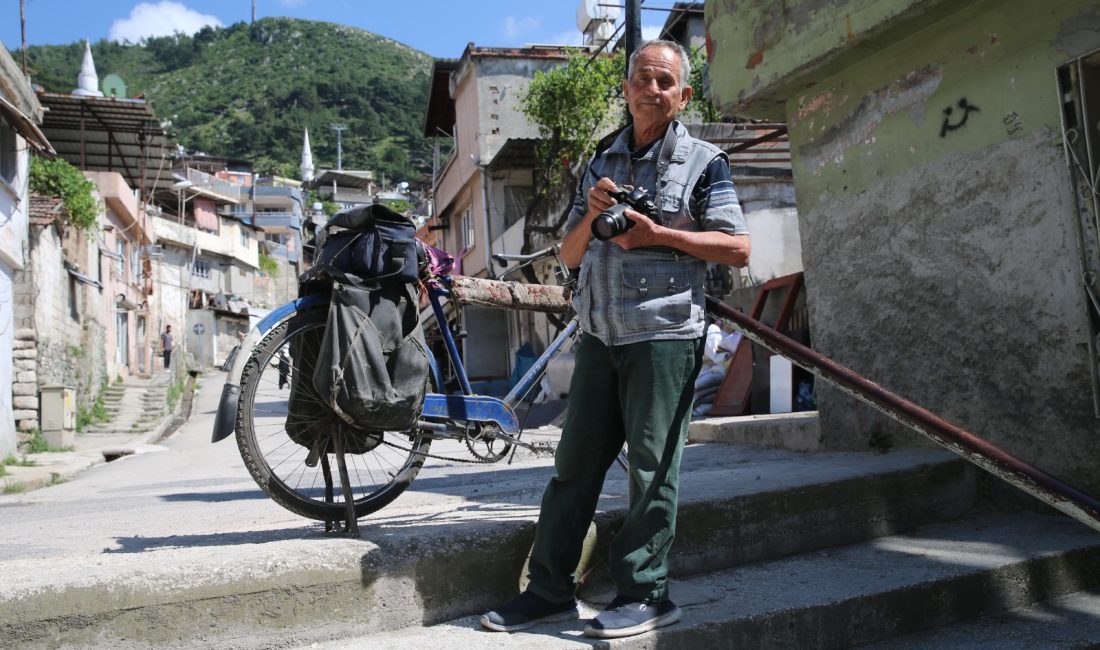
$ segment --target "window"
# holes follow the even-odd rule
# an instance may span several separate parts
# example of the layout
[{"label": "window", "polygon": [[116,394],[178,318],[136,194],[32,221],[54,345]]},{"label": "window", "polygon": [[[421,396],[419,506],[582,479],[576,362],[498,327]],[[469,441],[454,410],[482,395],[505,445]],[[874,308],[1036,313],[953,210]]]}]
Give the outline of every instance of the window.
[{"label": "window", "polygon": [[6,121],[0,118],[0,177],[9,184],[13,184],[18,170],[18,164],[16,138],[16,134]]},{"label": "window", "polygon": [[245,248],[249,248],[249,238],[247,230],[242,224],[239,228],[240,245]]},{"label": "window", "polygon": [[140,247],[135,243],[131,243],[130,247],[130,275],[129,282],[132,284],[139,284],[141,275],[140,254]]},{"label": "window", "polygon": [[526,213],[526,211],[533,198],[534,192],[534,188],[529,186],[505,186],[504,190],[505,200],[505,215],[504,228],[507,229],[522,219]]},{"label": "window", "polygon": [[72,320],[76,322],[80,322],[80,285],[74,276],[68,273],[69,285],[69,314]]},{"label": "window", "polygon": [[[1095,416],[1100,419],[1100,232],[1096,226],[1100,221],[1100,190],[1096,187],[1100,181],[1100,51],[1096,51],[1059,68],[1057,74],[1062,107],[1063,142],[1069,162],[1069,175],[1073,188],[1073,197],[1077,204],[1074,216],[1081,272],[1087,297],[1084,301],[1090,331],[1087,337],[1092,383]],[[1010,113],[1002,120],[1010,135],[1022,127],[1018,115]]]},{"label": "window", "polygon": [[475,244],[475,231],[473,218],[471,209],[467,208],[463,213],[461,218],[463,237],[463,249],[468,250],[474,248]]},{"label": "window", "polygon": [[116,251],[117,256],[116,261],[116,275],[119,280],[125,281],[125,256],[126,250],[125,241],[121,239],[116,239]]},{"label": "window", "polygon": [[192,276],[206,279],[210,279],[210,265],[208,261],[195,259],[191,272]]}]

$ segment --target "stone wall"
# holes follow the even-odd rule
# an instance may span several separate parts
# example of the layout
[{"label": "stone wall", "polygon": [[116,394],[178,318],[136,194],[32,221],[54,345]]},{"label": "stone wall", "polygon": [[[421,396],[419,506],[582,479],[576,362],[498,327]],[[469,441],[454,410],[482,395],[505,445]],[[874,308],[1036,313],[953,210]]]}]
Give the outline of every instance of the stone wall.
[{"label": "stone wall", "polygon": [[83,259],[82,272],[98,260],[89,263],[89,243],[78,232],[51,225],[32,225],[30,236],[29,261],[25,269],[16,273],[14,285],[15,305],[13,405],[17,429],[25,431],[38,427],[38,392],[42,386],[61,384],[76,388],[77,406],[85,409],[90,407],[108,380],[105,353],[106,330],[102,322],[105,301],[98,288],[72,279],[65,266],[66,261],[73,265],[73,259]]}]

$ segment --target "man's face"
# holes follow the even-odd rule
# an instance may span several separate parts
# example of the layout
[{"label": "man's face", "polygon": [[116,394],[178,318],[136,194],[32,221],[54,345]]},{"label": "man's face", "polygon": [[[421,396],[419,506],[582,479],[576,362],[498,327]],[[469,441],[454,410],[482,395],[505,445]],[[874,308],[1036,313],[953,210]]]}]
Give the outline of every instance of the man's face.
[{"label": "man's face", "polygon": [[637,127],[642,128],[669,123],[685,108],[691,96],[692,90],[690,86],[680,87],[680,62],[677,54],[667,47],[655,46],[643,50],[636,59],[634,69],[630,78],[624,82],[624,95]]}]

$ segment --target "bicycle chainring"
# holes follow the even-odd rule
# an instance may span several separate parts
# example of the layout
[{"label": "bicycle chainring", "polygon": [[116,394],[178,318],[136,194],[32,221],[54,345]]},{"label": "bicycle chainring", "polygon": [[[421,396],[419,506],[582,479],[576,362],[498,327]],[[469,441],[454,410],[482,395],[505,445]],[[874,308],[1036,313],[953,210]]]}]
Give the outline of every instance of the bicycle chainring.
[{"label": "bicycle chainring", "polygon": [[500,438],[496,434],[497,430],[496,426],[473,423],[466,429],[466,445],[472,455],[483,462],[497,462],[506,457],[511,450],[512,444]]}]

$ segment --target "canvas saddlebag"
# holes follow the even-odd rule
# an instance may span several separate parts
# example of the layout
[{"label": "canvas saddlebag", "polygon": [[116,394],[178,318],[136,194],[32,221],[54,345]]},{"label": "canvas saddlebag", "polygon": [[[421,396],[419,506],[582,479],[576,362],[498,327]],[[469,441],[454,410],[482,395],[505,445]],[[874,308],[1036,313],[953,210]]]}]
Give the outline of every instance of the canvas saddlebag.
[{"label": "canvas saddlebag", "polygon": [[288,417],[288,431],[298,443],[311,448],[318,435],[332,429],[326,418],[334,417],[351,428],[365,433],[359,440],[346,441],[350,453],[361,453],[375,447],[379,438],[368,434],[380,431],[403,431],[413,428],[422,410],[430,365],[419,317],[418,261],[414,225],[409,219],[381,205],[369,205],[336,214],[325,227],[311,278],[331,282],[331,299],[324,332],[317,330],[318,352],[315,360],[301,360],[300,376],[305,384],[297,390],[324,405],[330,413],[320,414],[313,421],[323,430],[313,434],[300,425],[293,431]]}]

